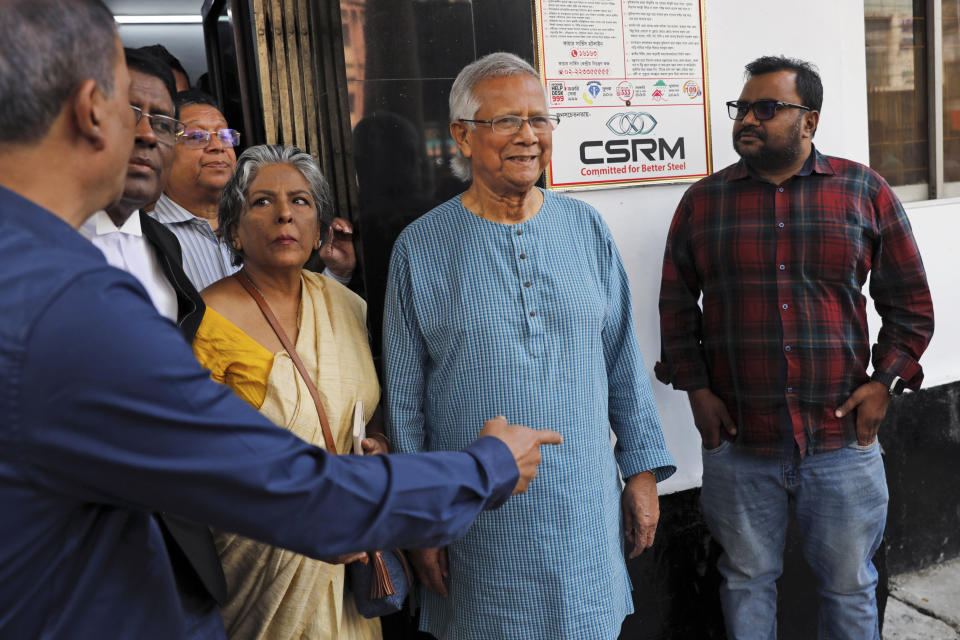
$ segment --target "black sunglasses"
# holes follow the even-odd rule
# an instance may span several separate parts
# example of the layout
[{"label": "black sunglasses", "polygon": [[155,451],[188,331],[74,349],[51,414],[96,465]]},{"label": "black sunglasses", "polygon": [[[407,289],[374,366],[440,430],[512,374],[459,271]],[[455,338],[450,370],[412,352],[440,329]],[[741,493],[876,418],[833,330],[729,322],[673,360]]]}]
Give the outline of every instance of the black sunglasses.
[{"label": "black sunglasses", "polygon": [[770,99],[765,99],[750,103],[743,101],[730,101],[726,103],[729,117],[734,120],[739,121],[744,119],[749,111],[752,110],[757,120],[762,121],[769,120],[775,117],[777,111],[783,108],[796,108],[812,112],[811,108],[803,105],[791,103]]}]

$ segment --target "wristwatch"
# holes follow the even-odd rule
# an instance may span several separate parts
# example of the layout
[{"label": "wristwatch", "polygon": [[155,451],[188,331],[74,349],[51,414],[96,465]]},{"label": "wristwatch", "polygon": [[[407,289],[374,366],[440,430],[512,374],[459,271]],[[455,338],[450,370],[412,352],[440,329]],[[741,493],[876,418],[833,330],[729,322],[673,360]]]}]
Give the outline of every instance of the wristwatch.
[{"label": "wristwatch", "polygon": [[904,380],[900,376],[889,373],[879,373],[875,372],[871,377],[871,379],[880,383],[887,387],[889,396],[892,397],[900,395],[904,391],[906,384]]}]

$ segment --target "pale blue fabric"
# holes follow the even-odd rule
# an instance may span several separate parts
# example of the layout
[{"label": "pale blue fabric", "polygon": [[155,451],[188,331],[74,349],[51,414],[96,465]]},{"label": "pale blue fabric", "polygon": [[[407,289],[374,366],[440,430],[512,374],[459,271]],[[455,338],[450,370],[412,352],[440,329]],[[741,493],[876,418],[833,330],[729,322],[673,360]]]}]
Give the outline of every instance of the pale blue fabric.
[{"label": "pale blue fabric", "polygon": [[[464,538],[450,546],[449,599],[423,589],[421,628],[440,638],[608,639],[617,637],[624,617],[632,611],[631,587],[624,563],[618,466],[625,477],[652,469],[660,481],[676,470],[665,445],[649,381],[635,338],[627,277],[609,231],[593,207],[547,191],[543,208],[531,219],[515,225],[501,225],[477,217],[463,207],[459,196],[433,209],[404,230],[393,249],[386,298],[384,345],[390,436],[397,451],[452,450],[475,438],[478,424],[501,413],[511,422],[561,432],[564,445],[544,448],[539,474],[527,493],[512,500],[496,513],[482,514]],[[614,456],[610,438],[611,426],[618,437]]]},{"label": "pale blue fabric", "polygon": [[238,271],[240,267],[232,265],[232,255],[226,244],[222,242],[207,220],[199,217],[195,216],[163,194],[149,214],[163,224],[176,236],[182,251],[184,271],[196,289],[201,291],[211,284]]}]

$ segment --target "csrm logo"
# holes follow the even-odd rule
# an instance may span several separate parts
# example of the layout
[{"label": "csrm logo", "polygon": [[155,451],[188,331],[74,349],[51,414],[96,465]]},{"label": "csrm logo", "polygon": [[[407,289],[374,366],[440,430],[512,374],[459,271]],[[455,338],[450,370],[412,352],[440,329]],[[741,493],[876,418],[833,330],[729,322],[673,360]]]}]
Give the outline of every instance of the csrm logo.
[{"label": "csrm logo", "polygon": [[624,112],[612,115],[606,123],[607,128],[616,135],[623,136],[645,135],[653,131],[658,124],[655,118],[651,114],[644,112]]}]

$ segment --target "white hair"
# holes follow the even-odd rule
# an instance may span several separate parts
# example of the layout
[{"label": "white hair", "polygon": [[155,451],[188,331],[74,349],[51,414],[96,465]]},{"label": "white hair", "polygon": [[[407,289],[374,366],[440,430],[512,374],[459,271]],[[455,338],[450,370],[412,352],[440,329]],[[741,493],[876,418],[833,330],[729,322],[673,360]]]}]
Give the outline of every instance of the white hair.
[{"label": "white hair", "polygon": [[[465,66],[457,76],[452,86],[449,99],[450,115],[451,123],[463,119],[473,119],[482,105],[475,94],[475,86],[488,79],[521,75],[530,75],[540,83],[540,76],[530,64],[516,55],[505,52],[496,52],[487,55]],[[450,165],[454,175],[465,182],[471,182],[473,178],[470,162],[458,149],[457,155],[451,159]],[[466,123],[473,129],[473,123]],[[546,91],[543,96],[546,102]]]}]

